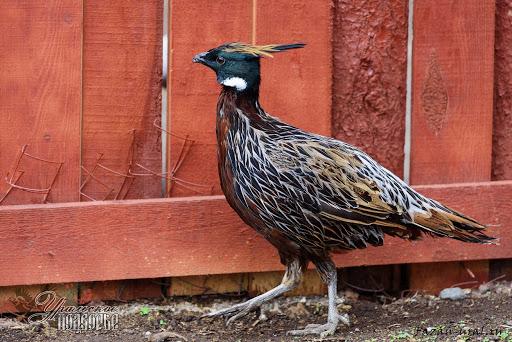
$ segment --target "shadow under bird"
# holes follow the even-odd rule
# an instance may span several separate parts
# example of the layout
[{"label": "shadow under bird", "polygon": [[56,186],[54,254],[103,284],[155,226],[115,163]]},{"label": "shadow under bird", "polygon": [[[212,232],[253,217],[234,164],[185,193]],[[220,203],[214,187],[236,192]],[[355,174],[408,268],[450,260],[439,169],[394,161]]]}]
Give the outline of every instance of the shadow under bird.
[{"label": "shadow under bird", "polygon": [[281,261],[287,268],[281,283],[273,289],[243,303],[206,315],[229,317],[228,324],[245,315],[265,302],[297,286],[307,265],[311,261],[328,287],[328,319],[326,324],[310,324],[303,329],[289,331],[291,335],[318,334],[323,337],[334,333],[339,323],[349,324],[348,316],[339,314],[336,305],[337,287],[337,271],[329,254],[349,250],[382,245],[385,234],[412,240],[428,235],[435,237],[448,237],[466,242],[481,243],[492,243],[494,239],[484,234],[485,226],[470,218],[418,193],[368,155],[355,147],[332,138],[306,132],[283,122],[265,112],[259,102],[260,72],[260,57],[270,57],[273,53],[304,47],[301,43],[294,44],[257,46],[241,43],[229,43],[196,55],[192,60],[213,69],[222,88],[217,105],[216,129],[218,149],[218,167],[222,189],[229,204],[247,224],[256,230],[278,250]]}]

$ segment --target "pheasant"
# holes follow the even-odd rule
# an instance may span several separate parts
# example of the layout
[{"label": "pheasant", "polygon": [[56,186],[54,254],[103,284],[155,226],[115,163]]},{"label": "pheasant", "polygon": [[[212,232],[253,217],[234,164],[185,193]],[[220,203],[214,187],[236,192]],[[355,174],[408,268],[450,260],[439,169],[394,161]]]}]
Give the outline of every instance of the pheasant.
[{"label": "pheasant", "polygon": [[303,43],[259,46],[241,43],[228,43],[194,56],[193,61],[213,69],[222,88],[217,105],[216,125],[218,164],[221,186],[227,201],[244,222],[256,230],[278,250],[281,262],[287,267],[281,284],[269,291],[240,304],[206,315],[229,317],[228,324],[252,311],[264,303],[296,287],[309,262],[313,263],[328,288],[328,318],[325,324],[311,324],[300,330],[288,331],[292,335],[318,334],[323,337],[334,333],[339,323],[349,324],[348,316],[339,314],[336,307],[337,285],[337,272],[330,253],[382,245],[385,234],[412,240],[428,235],[435,237],[448,237],[466,242],[481,243],[492,243],[494,239],[484,234],[485,226],[470,218],[418,193],[399,178],[356,147],[332,138],[306,132],[283,122],[265,112],[259,102],[260,72],[260,58],[270,56],[274,53],[304,47]]}]

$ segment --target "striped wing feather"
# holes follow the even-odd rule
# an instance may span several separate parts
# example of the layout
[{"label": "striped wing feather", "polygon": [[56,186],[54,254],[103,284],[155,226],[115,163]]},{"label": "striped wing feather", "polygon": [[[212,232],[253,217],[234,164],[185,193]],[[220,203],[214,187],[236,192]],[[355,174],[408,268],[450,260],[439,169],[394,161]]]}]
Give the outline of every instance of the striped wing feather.
[{"label": "striped wing feather", "polygon": [[[435,236],[446,236],[464,241],[483,242],[492,240],[480,232],[485,226],[418,193],[393,174],[364,153],[352,146],[335,140],[322,137],[312,136],[311,140],[288,141],[279,147],[284,156],[277,165],[284,174],[289,173],[301,182],[303,191],[315,192],[314,197],[318,202],[318,215],[328,222],[340,222],[370,228],[379,228],[387,234],[414,239],[425,233]],[[284,167],[282,160],[296,160]]]}]

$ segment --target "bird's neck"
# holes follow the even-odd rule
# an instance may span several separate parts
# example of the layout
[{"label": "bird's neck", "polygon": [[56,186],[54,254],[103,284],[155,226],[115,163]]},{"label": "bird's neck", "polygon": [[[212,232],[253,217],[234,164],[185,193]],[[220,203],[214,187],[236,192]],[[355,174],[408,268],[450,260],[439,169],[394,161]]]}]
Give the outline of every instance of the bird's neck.
[{"label": "bird's neck", "polygon": [[217,114],[221,117],[217,117],[221,120],[224,115],[226,120],[228,116],[239,115],[237,111],[240,111],[249,118],[250,121],[260,121],[268,115],[264,111],[259,104],[259,87],[253,87],[241,92],[232,87],[223,87],[219,99]]}]

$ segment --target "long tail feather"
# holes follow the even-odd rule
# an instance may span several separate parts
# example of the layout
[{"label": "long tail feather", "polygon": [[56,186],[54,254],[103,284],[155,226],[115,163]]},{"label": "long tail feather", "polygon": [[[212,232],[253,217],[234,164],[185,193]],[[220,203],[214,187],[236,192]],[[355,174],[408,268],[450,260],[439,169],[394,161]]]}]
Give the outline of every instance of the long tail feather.
[{"label": "long tail feather", "polygon": [[445,207],[442,209],[432,208],[428,214],[421,213],[414,216],[414,223],[435,236],[441,236],[450,237],[461,241],[468,242],[490,244],[498,242],[496,238],[491,237],[482,232],[487,228],[487,227],[473,219]]}]

